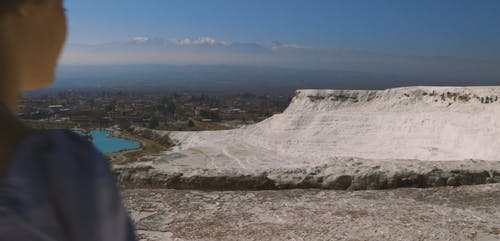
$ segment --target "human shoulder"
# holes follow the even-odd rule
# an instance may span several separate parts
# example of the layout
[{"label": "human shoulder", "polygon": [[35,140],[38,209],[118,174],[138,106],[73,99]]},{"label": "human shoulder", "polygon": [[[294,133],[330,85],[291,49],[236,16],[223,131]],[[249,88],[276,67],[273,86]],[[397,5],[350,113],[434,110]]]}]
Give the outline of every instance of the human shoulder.
[{"label": "human shoulder", "polygon": [[40,135],[47,141],[45,148],[47,162],[55,162],[64,166],[70,164],[69,162],[77,162],[73,164],[80,166],[97,165],[105,168],[109,168],[108,162],[102,153],[96,149],[96,147],[88,140],[81,135],[76,133],[73,131],[65,129],[54,129],[50,130],[43,130],[38,133]]},{"label": "human shoulder", "polygon": [[31,166],[35,166],[48,176],[52,178],[67,178],[69,181],[82,176],[110,179],[111,173],[111,168],[109,162],[102,153],[95,148],[93,144],[82,136],[70,130],[60,129],[53,129],[49,130],[37,130],[25,139],[13,161],[13,166],[18,166],[22,167]]},{"label": "human shoulder", "polygon": [[47,138],[51,141],[56,145],[58,144],[62,146],[70,146],[74,148],[82,147],[85,148],[93,148],[92,143],[84,138],[83,136],[71,130],[65,129],[49,129],[45,130],[41,130],[37,131],[39,135],[45,136]]},{"label": "human shoulder", "polygon": [[[67,227],[66,231],[69,240],[135,240],[135,236],[131,222],[121,200],[119,189],[109,163],[101,153],[85,138],[69,130],[42,130],[33,134],[27,144],[31,149],[30,153],[35,161],[27,161],[38,167],[34,172],[40,174],[38,178],[29,177],[33,180],[41,182],[44,192],[57,212],[58,218]],[[28,155],[23,160],[27,160]]]},{"label": "human shoulder", "polygon": [[[63,129],[48,129],[46,130],[40,130],[33,132],[31,136],[26,139],[28,139],[27,144],[38,144],[38,148],[50,153],[72,154],[86,154],[101,155],[101,153],[96,149],[92,143],[81,135],[71,130]],[[38,142],[44,142],[42,144]],[[31,137],[31,141],[29,140]]]}]

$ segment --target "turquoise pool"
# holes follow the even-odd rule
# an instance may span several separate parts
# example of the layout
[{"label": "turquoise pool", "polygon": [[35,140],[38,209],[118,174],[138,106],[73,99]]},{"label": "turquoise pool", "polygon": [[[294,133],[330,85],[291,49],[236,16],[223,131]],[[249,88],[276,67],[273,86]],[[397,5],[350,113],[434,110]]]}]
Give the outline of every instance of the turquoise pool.
[{"label": "turquoise pool", "polygon": [[[105,153],[109,153],[140,148],[140,143],[136,141],[128,139],[109,136],[111,132],[107,130],[93,130],[89,132],[92,137],[92,142],[101,152]],[[75,130],[79,134],[83,134],[80,132]]]}]

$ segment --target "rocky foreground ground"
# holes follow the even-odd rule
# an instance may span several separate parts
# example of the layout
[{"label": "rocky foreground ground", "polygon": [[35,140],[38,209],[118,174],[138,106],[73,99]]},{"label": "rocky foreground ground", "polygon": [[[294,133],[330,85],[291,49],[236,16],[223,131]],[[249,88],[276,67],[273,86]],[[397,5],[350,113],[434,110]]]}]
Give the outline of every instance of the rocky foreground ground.
[{"label": "rocky foreground ground", "polygon": [[345,191],[306,189],[267,191],[242,191],[212,192],[185,190],[153,189],[128,189],[123,192],[124,198],[135,222],[141,240],[329,240],[466,240],[500,240],[500,183],[488,185],[418,189],[372,190],[368,191]]}]

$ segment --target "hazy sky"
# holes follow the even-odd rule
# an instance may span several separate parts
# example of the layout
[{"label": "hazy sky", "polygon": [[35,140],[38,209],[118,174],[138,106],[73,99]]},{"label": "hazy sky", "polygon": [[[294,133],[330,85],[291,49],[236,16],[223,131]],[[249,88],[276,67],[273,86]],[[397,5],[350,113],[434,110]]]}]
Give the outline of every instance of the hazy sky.
[{"label": "hazy sky", "polygon": [[[317,50],[312,53],[295,53],[290,58],[308,57],[307,62],[314,62],[318,56],[318,68],[333,67],[343,67],[341,53],[345,54],[350,61],[348,65],[356,69],[356,56],[361,56],[358,71],[377,69],[376,64],[368,68],[360,67],[372,61],[385,61],[387,69],[396,68],[389,63],[401,63],[400,58],[431,57],[439,56],[440,60],[446,59],[449,73],[462,68],[461,64],[470,65],[471,61],[478,65],[483,61],[488,61],[489,67],[500,63],[500,0],[309,0],[66,0],[70,25],[69,44],[90,44],[95,45],[127,41],[137,37],[159,38],[163,41],[180,41],[186,39],[191,42],[203,37],[208,37],[220,43],[251,43],[269,47],[274,40],[288,47],[312,47]],[[92,56],[83,47],[74,52],[71,45],[66,50],[67,62],[78,63],[98,55],[101,51],[97,51]],[[191,60],[179,63],[196,63],[196,51],[189,49],[189,56],[181,51],[175,53],[176,58]],[[210,59],[215,59],[214,63],[233,62],[244,55],[230,58],[214,57],[217,53],[211,53],[202,63],[210,63]],[[128,57],[115,48],[115,52],[97,58],[111,62],[115,59],[123,60]],[[299,62],[289,59],[282,53],[279,58],[271,58],[267,61],[285,66],[291,61],[300,66]],[[146,59],[150,56],[158,62],[175,63],[172,59],[163,61],[161,57],[142,54],[135,50],[136,59]],[[249,58],[261,63],[263,55],[256,57],[254,52]],[[336,55],[335,61],[328,60],[332,55]],[[496,76],[497,72],[492,71],[489,75]],[[228,53],[221,50],[221,56]],[[121,51],[128,51],[126,47]]]}]

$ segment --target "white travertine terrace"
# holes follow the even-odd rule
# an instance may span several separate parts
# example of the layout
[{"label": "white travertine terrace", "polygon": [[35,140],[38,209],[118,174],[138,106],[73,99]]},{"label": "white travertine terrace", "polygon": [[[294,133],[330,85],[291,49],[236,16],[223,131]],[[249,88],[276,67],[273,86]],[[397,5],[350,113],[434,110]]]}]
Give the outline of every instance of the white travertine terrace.
[{"label": "white travertine terrace", "polygon": [[412,159],[430,161],[439,161],[473,159],[500,161],[500,87],[407,87],[379,91],[363,90],[299,90],[288,108],[281,114],[276,115],[260,123],[234,130],[197,132],[171,132],[170,135],[178,144],[172,152],[181,153],[186,156],[184,161],[191,162],[201,158],[211,167],[230,167],[249,168],[318,165],[334,157],[354,157],[370,159]]},{"label": "white travertine terrace", "polygon": [[131,185],[155,185],[180,188],[259,189],[315,187],[353,190],[404,187],[427,187],[449,185],[467,185],[500,182],[500,87],[405,87],[378,91],[370,90],[299,90],[289,106],[283,113],[275,115],[259,123],[232,130],[195,132],[173,132],[155,131],[155,135],[169,135],[177,145],[171,149],[145,162],[136,163],[118,168],[120,180]]}]

